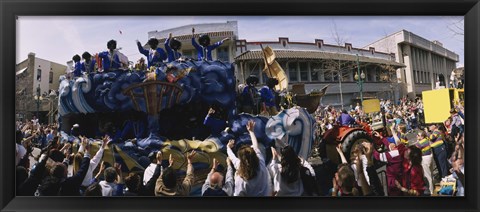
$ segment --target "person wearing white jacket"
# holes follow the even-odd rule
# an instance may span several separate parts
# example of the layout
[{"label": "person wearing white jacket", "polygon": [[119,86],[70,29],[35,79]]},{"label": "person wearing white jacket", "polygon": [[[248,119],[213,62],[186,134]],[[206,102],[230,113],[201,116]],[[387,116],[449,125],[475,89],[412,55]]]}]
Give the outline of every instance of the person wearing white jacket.
[{"label": "person wearing white jacket", "polygon": [[[84,188],[88,187],[91,183],[93,176],[93,172],[102,160],[104,150],[110,140],[111,140],[107,134],[102,140],[102,144],[100,148],[95,155],[90,161],[89,167],[85,176],[85,177],[82,182],[81,186]],[[79,156],[83,155],[85,148],[86,145],[91,145],[87,143],[89,142],[87,138],[85,137],[80,136],[81,142],[78,152],[75,156],[74,161],[74,172],[76,171],[77,165],[77,156]]]}]

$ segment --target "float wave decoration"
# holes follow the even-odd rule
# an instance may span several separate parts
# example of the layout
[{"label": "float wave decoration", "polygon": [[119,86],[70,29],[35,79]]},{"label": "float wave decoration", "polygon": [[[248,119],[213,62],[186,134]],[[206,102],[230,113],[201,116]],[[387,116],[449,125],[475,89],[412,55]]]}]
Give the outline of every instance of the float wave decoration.
[{"label": "float wave decoration", "polygon": [[292,146],[296,153],[302,158],[307,159],[311,152],[311,150],[314,140],[314,125],[315,123],[313,118],[308,112],[305,108],[297,107],[284,110],[275,116],[271,117],[266,125],[265,131],[269,138],[276,140],[276,146],[281,147],[288,145]]},{"label": "float wave decoration", "polygon": [[[142,71],[124,71],[120,70],[104,73],[96,73],[82,76],[72,81],[63,76],[60,79],[58,110],[61,117],[71,114],[93,114],[114,112],[118,113],[138,111],[145,113],[148,125],[148,137],[141,139],[112,144],[109,158],[121,159],[130,164],[129,171],[139,166],[135,161],[139,161],[153,151],[159,150],[172,154],[177,157],[179,172],[184,173],[186,166],[180,162],[185,160],[185,153],[192,150],[200,151],[194,160],[195,172],[201,186],[209,171],[213,158],[217,158],[225,167],[225,146],[231,138],[237,140],[235,149],[244,144],[251,144],[251,140],[245,126],[250,119],[256,122],[254,132],[260,144],[261,151],[265,153],[267,163],[271,158],[271,151],[266,151],[277,140],[292,145],[299,155],[305,158],[309,154],[309,150],[313,142],[313,119],[305,109],[297,108],[285,110],[271,118],[246,114],[235,114],[236,86],[233,64],[219,61],[174,61],[157,68],[155,76],[152,72]],[[203,140],[189,138],[179,139],[173,141],[161,136],[159,129],[170,129],[173,119],[183,120],[185,114],[178,112],[172,116],[165,115],[171,111],[186,111],[198,108],[207,108],[216,105],[225,109],[229,127],[217,137],[209,137]],[[204,114],[194,114],[200,117],[206,115],[206,110]],[[162,114],[169,119],[159,119]],[[189,116],[185,120],[191,120]]]}]

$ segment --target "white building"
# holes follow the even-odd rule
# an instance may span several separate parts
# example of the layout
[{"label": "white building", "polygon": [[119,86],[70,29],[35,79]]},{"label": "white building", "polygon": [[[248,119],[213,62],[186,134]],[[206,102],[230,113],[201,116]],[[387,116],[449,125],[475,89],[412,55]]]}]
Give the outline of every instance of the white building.
[{"label": "white building", "polygon": [[405,64],[406,67],[397,71],[398,82],[402,85],[402,93],[411,97],[421,95],[421,91],[434,89],[438,79],[440,85],[448,86],[452,70],[456,68],[456,64],[459,60],[459,56],[455,53],[443,47],[441,43],[437,41],[430,41],[406,30],[402,30],[374,42],[366,46],[365,48],[373,47],[381,51],[395,53],[397,62]]},{"label": "white building", "polygon": [[[311,43],[303,42],[293,42],[285,37],[281,37],[276,41],[247,42],[246,40],[237,40],[236,43],[237,56],[235,60],[237,64],[238,79],[243,83],[246,78],[250,75],[255,75],[259,77],[261,83],[266,83],[266,76],[262,71],[264,67],[263,60],[263,56],[260,44],[264,47],[269,46],[275,51],[277,61],[285,71],[289,79],[290,84],[300,83],[305,84],[305,90],[308,92],[314,89],[320,89],[325,85],[330,84],[325,96],[322,99],[322,104],[340,106],[342,102],[344,106],[352,105],[354,101],[360,101],[360,87],[354,77],[358,72],[357,65],[357,59],[361,71],[365,76],[363,83],[363,95],[364,99],[371,98],[392,98],[399,95],[396,89],[396,84],[392,84],[392,81],[395,70],[405,65],[395,62],[395,54],[379,52],[374,47],[367,50],[353,47],[351,43],[347,43],[343,46],[325,44],[320,38]],[[341,72],[343,76],[340,81],[338,70],[342,70]]]},{"label": "white building", "polygon": [[[395,69],[404,65],[394,61],[394,54],[378,52],[373,48],[366,50],[352,47],[352,43],[341,46],[324,44],[322,39],[311,43],[290,42],[288,38],[281,38],[277,41],[261,42],[248,42],[244,39],[239,39],[237,21],[229,21],[225,23],[215,23],[188,25],[165,30],[148,32],[148,38],[157,37],[162,47],[165,40],[170,33],[182,42],[181,53],[185,56],[197,59],[197,52],[191,44],[192,28],[195,28],[195,37],[204,34],[209,34],[212,44],[226,37],[231,39],[212,52],[213,59],[227,61],[236,63],[236,77],[239,83],[243,83],[248,76],[252,74],[257,75],[263,84],[266,80],[265,74],[260,74],[263,67],[263,57],[260,50],[260,43],[265,46],[269,46],[275,50],[277,56],[277,60],[287,73],[291,83],[304,83],[307,92],[313,89],[320,89],[325,85],[330,84],[327,94],[322,100],[324,104],[340,105],[342,95],[344,105],[351,104],[352,99],[359,99],[359,86],[355,80],[357,53],[362,72],[366,75],[363,92],[365,98],[373,97],[384,98],[392,98],[396,87],[391,82],[391,74],[386,67]],[[339,77],[331,70],[327,72],[325,65],[326,61],[340,61],[344,73],[341,83]]]},{"label": "white building", "polygon": [[[195,38],[202,34],[209,34],[212,44],[226,37],[231,39],[212,52],[213,60],[221,60],[236,63],[236,77],[239,83],[243,83],[250,74],[257,75],[263,84],[266,80],[266,76],[262,71],[264,64],[260,45],[269,46],[276,52],[277,60],[289,78],[290,84],[303,83],[307,92],[314,89],[321,89],[324,85],[331,84],[322,100],[322,104],[342,105],[347,106],[359,100],[359,82],[353,78],[357,72],[357,58],[361,70],[365,75],[363,86],[363,94],[364,98],[398,99],[405,95],[412,97],[420,95],[422,90],[429,90],[434,88],[437,80],[441,81],[441,85],[448,85],[451,72],[454,68],[459,56],[451,51],[442,47],[441,42],[428,40],[405,30],[400,31],[372,43],[363,48],[355,48],[351,43],[347,43],[343,46],[333,45],[324,43],[322,39],[317,39],[313,42],[295,42],[286,37],[281,37],[274,41],[249,41],[239,38],[237,21],[229,21],[225,23],[213,23],[188,25],[161,31],[154,31],[148,32],[148,37],[156,37],[162,46],[169,33],[182,42],[181,52],[185,56],[197,59],[197,52],[191,44],[192,28],[195,28]],[[342,73],[342,78],[338,78],[339,69]]]},{"label": "white building", "polygon": [[213,60],[219,60],[231,62],[234,62],[234,58],[236,54],[235,49],[234,42],[238,37],[238,28],[237,21],[228,21],[225,23],[213,23],[189,25],[179,27],[160,31],[154,31],[148,32],[148,38],[154,37],[159,40],[159,47],[163,48],[165,40],[170,34],[182,43],[181,52],[184,56],[196,59],[197,57],[197,52],[191,43],[192,33],[192,28],[195,28],[195,33],[194,35],[196,39],[203,34],[209,35],[212,44],[227,37],[231,39],[225,42],[219,47],[212,51],[212,56]]}]

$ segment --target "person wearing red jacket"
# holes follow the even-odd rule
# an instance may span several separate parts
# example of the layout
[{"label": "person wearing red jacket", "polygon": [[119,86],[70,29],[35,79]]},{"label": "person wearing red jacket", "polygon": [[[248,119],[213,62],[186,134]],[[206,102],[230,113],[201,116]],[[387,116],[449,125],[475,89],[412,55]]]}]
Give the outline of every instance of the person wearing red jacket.
[{"label": "person wearing red jacket", "polygon": [[425,190],[425,184],[423,178],[424,178],[423,169],[421,164],[422,160],[422,152],[418,147],[414,146],[409,146],[407,150],[404,152],[403,171],[402,182],[395,180],[396,187],[401,190],[404,196],[419,196],[423,194]]},{"label": "person wearing red jacket", "polygon": [[377,160],[387,163],[386,167],[387,183],[387,192],[388,196],[402,196],[402,192],[396,187],[395,182],[402,179],[403,168],[402,164],[404,160],[404,153],[407,148],[403,143],[399,142],[397,144],[389,142],[387,137],[384,137],[379,133],[375,131],[373,135],[379,138],[380,140],[388,149],[386,152],[379,152],[374,149],[373,157]]}]

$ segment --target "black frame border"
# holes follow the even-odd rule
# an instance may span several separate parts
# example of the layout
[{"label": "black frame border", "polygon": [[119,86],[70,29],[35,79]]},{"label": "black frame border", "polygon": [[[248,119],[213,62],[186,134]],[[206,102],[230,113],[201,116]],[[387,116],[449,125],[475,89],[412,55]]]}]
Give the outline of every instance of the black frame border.
[{"label": "black frame border", "polygon": [[[0,142],[0,166],[2,170],[0,174],[0,210],[5,211],[114,211],[122,210],[143,211],[156,211],[223,210],[238,211],[247,209],[251,211],[290,210],[312,211],[323,210],[331,211],[366,210],[386,210],[403,211],[407,210],[466,211],[479,211],[479,188],[477,180],[480,176],[477,138],[480,138],[478,129],[480,117],[478,113],[480,95],[478,92],[479,72],[480,5],[478,0],[457,1],[453,0],[390,0],[386,1],[376,0],[324,0],[320,1],[308,0],[293,1],[283,0],[278,1],[268,0],[257,1],[251,0],[235,0],[227,2],[216,0],[197,1],[193,0],[164,0],[160,1],[148,0],[99,0],[95,1],[85,0],[62,1],[58,0],[0,0],[0,21],[1,25],[0,38],[0,78],[2,88],[0,92],[0,134],[2,138]],[[89,198],[55,197],[42,198],[36,197],[14,197],[14,166],[12,162],[14,157],[14,122],[15,60],[16,36],[15,23],[16,17],[24,15],[40,16],[49,15],[65,15],[74,16],[93,15],[98,16],[125,15],[129,16],[140,15],[277,15],[285,16],[298,15],[337,15],[417,15],[421,16],[440,15],[465,15],[465,66],[467,75],[466,84],[467,95],[466,108],[468,115],[466,119],[466,177],[467,185],[465,198],[368,198],[364,197],[354,198],[194,198]]]}]

